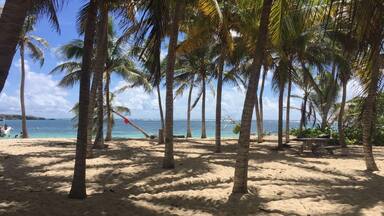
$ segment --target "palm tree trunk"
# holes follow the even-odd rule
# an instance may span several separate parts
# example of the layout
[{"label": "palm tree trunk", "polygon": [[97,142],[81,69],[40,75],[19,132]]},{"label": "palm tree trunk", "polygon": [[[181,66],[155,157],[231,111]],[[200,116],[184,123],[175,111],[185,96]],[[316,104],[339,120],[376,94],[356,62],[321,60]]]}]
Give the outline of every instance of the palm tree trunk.
[{"label": "palm tree trunk", "polygon": [[279,87],[279,94],[278,111],[278,143],[277,150],[282,150],[283,148],[283,108],[284,90],[284,83],[283,85]]},{"label": "palm tree trunk", "polygon": [[258,90],[258,85],[257,84],[256,89],[255,98],[256,96],[255,103],[255,107],[256,119],[256,123],[258,138],[258,142],[261,143],[263,139],[262,140],[262,135],[261,116],[259,102],[258,93],[257,88]]},{"label": "palm tree trunk", "polygon": [[21,72],[20,91],[20,100],[22,119],[22,138],[26,138],[30,137],[28,135],[26,119],[25,100],[25,95],[24,97],[25,89],[25,78],[26,74],[25,65],[25,55],[24,42],[21,42],[20,44],[20,48],[21,66]]},{"label": "palm tree trunk", "polygon": [[217,83],[216,102],[216,114],[215,125],[216,123],[215,130],[215,147],[216,145],[215,152],[220,154],[221,150],[221,113],[222,93],[223,75],[225,56],[225,51],[224,47],[220,48],[222,49],[218,66],[218,75],[217,79],[218,79]]},{"label": "palm tree trunk", "polygon": [[94,125],[94,116],[96,100],[97,88],[97,77],[94,72],[92,79],[92,82],[90,91],[89,102],[88,120],[87,143],[87,158],[92,158],[93,156],[93,150],[92,152],[93,145],[92,140]]},{"label": "palm tree trunk", "polygon": [[292,84],[291,75],[289,74],[288,88],[287,92],[288,90],[287,100],[286,105],[287,103],[286,112],[286,125],[285,130],[286,134],[285,135],[285,139],[286,143],[289,143],[290,141],[290,137],[289,139],[290,133],[290,104],[291,94]]},{"label": "palm tree trunk", "polygon": [[161,126],[164,132],[164,126],[165,128],[164,121],[164,117],[162,105],[161,95],[160,88],[160,84],[157,84],[156,87],[157,92],[158,100],[160,115],[161,122]]},{"label": "palm tree trunk", "polygon": [[202,139],[207,138],[206,131],[206,120],[205,116],[206,100],[206,81],[205,72],[205,68],[203,68],[202,75],[202,108],[201,112],[202,116],[201,136]]},{"label": "palm tree trunk", "polygon": [[374,121],[376,116],[375,109],[376,100],[378,89],[378,82],[380,74],[380,47],[381,39],[378,44],[372,49],[372,55],[371,59],[372,63],[372,66],[370,70],[369,77],[367,95],[365,99],[364,107],[362,115],[363,143],[364,154],[366,166],[367,171],[378,171],[378,168],[375,162],[374,157],[372,151],[372,136],[374,125]]},{"label": "palm tree trunk", "polygon": [[98,34],[97,39],[97,45],[95,65],[95,75],[97,78],[97,134],[94,143],[93,148],[100,149],[105,148],[103,134],[104,113],[103,106],[104,108],[103,99],[103,75],[107,58],[108,52],[108,40],[107,36],[108,26],[108,2],[101,1],[99,6],[101,11]]},{"label": "palm tree trunk", "polygon": [[262,78],[262,82],[261,86],[259,99],[260,115],[260,129],[261,133],[259,134],[258,135],[258,142],[263,142],[263,135],[264,131],[263,124],[264,126],[263,115],[263,97],[265,82],[266,77],[268,68],[264,67],[264,70]]},{"label": "palm tree trunk", "polygon": [[342,84],[343,85],[342,88],[343,88],[342,93],[342,98],[338,120],[338,124],[339,140],[339,144],[343,147],[341,148],[346,148],[345,136],[344,131],[344,124],[343,126],[344,120],[344,114],[346,101],[347,87],[347,82],[343,81]]},{"label": "palm tree trunk", "polygon": [[105,147],[104,143],[103,130],[104,118],[104,114],[103,91],[103,84],[102,80],[103,80],[102,78],[100,83],[99,81],[99,84],[97,92],[97,132],[93,148],[98,149],[106,148]]},{"label": "palm tree trunk", "polygon": [[112,109],[111,105],[110,88],[110,74],[107,70],[106,72],[106,79],[105,90],[106,100],[107,124],[107,129],[105,141],[110,141],[112,140],[112,136],[113,118],[112,113],[111,109]]},{"label": "palm tree trunk", "polygon": [[192,107],[191,109],[192,95],[194,85],[194,81],[195,77],[193,77],[191,81],[188,97],[188,102],[187,119],[187,138],[191,138],[192,137],[191,120],[191,115]]},{"label": "palm tree trunk", "polygon": [[95,29],[95,25],[97,10],[96,0],[90,0],[89,8],[87,16],[87,24],[85,28],[84,45],[84,52],[82,60],[82,69],[80,80],[79,107],[79,117],[77,137],[76,154],[75,159],[74,174],[70,192],[69,194],[69,198],[80,199],[86,199],[85,173],[86,169],[87,136],[88,128],[88,116],[90,73],[92,58],[94,38]]},{"label": "palm tree trunk", "polygon": [[258,81],[260,74],[261,65],[264,57],[268,31],[269,17],[270,12],[272,4],[272,0],[264,0],[262,10],[259,29],[258,38],[256,45],[259,48],[255,50],[252,66],[252,72],[250,76],[242,114],[241,126],[239,138],[238,143],[237,154],[235,166],[233,193],[247,193],[248,165],[250,135],[251,123],[252,119],[253,109],[255,102],[256,85]]},{"label": "palm tree trunk", "polygon": [[182,1],[176,1],[176,5],[173,14],[173,23],[171,24],[169,44],[168,51],[168,59],[166,75],[166,105],[165,128],[165,149],[163,163],[163,168],[168,169],[172,169],[175,167],[173,151],[173,89],[174,69],[176,57],[176,49],[178,40],[179,28],[179,22],[182,20],[183,3]]},{"label": "palm tree trunk", "polygon": [[300,133],[304,130],[303,129],[306,125],[306,110],[307,104],[308,94],[306,91],[304,94],[303,101],[301,109],[301,116],[299,129]]},{"label": "palm tree trunk", "polygon": [[16,50],[17,44],[18,44],[27,13],[27,12],[30,7],[31,1],[29,0],[7,0],[4,5],[0,19],[0,29],[3,31],[0,35],[0,94],[4,87]]}]

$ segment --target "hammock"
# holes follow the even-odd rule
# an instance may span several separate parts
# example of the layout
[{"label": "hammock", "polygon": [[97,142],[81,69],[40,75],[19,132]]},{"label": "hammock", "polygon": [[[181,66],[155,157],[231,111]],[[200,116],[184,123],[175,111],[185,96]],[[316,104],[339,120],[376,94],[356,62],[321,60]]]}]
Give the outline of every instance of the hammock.
[{"label": "hammock", "polygon": [[150,138],[151,136],[143,129],[131,121],[126,117],[119,113],[113,110],[111,111],[116,114],[123,119],[123,120],[125,124],[129,124],[136,129],[142,133],[143,133],[146,138]]}]

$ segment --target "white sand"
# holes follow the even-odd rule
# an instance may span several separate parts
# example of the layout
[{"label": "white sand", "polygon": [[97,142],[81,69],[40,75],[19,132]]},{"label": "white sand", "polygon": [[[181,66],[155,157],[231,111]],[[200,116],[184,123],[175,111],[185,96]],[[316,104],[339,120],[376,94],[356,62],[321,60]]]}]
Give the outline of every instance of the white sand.
[{"label": "white sand", "polygon": [[[231,196],[236,148],[234,140],[223,140],[223,153],[214,155],[214,142],[210,140],[196,140],[175,142],[176,170],[163,170],[161,166],[164,146],[146,140],[123,140],[109,143],[109,149],[95,151],[95,158],[87,160],[87,181],[88,199],[84,201],[67,199],[73,172],[74,160],[74,139],[30,139],[28,140],[0,140],[0,215],[114,215],[269,215],[384,215],[384,171],[371,174],[366,173],[360,147],[350,147],[350,156],[344,157],[337,154],[333,156],[314,157],[310,152],[298,157],[297,153],[298,145],[293,144],[293,148],[279,153],[270,150],[277,144],[269,142],[262,144],[253,143],[250,152],[249,175],[249,194]],[[378,147],[373,149],[379,169],[384,169],[384,148]]]}]

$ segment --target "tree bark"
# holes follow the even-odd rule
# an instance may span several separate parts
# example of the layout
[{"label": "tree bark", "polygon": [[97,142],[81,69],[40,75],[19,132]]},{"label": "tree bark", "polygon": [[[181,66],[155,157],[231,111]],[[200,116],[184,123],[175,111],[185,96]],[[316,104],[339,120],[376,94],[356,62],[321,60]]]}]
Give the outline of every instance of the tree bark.
[{"label": "tree bark", "polygon": [[87,16],[87,21],[84,38],[84,52],[82,60],[82,64],[80,82],[79,105],[79,117],[77,137],[76,154],[75,159],[74,174],[70,192],[69,194],[69,198],[80,199],[85,199],[87,195],[86,194],[86,186],[85,182],[86,168],[87,134],[88,128],[88,115],[89,95],[90,75],[90,71],[92,59],[93,48],[95,29],[95,25],[97,10],[96,0],[90,0],[89,10]]},{"label": "tree bark", "polygon": [[27,138],[29,137],[27,129],[26,115],[25,102],[25,95],[24,97],[25,89],[25,78],[26,74],[25,65],[25,51],[24,42],[21,42],[20,44],[20,48],[21,68],[21,72],[20,91],[20,102],[22,118],[22,138]]},{"label": "tree bark", "polygon": [[206,120],[205,116],[206,100],[206,72],[204,66],[202,69],[202,108],[201,112],[202,116],[201,136],[202,139],[207,138],[206,131]]},{"label": "tree bark", "polygon": [[342,88],[343,88],[342,93],[342,98],[338,120],[338,124],[339,140],[339,144],[343,147],[341,148],[346,148],[345,136],[344,131],[344,124],[343,126],[344,120],[344,114],[346,101],[347,87],[347,82],[343,81],[342,84],[343,85]]},{"label": "tree bark", "polygon": [[306,91],[304,94],[301,110],[301,116],[299,129],[300,133],[302,132],[304,127],[306,127],[306,112],[307,102],[308,94]]},{"label": "tree bark", "polygon": [[158,99],[159,109],[160,113],[161,125],[161,129],[165,130],[164,129],[165,125],[164,124],[164,117],[162,104],[161,95],[160,88],[160,84],[157,84],[156,87]]},{"label": "tree bark", "polygon": [[183,3],[182,1],[177,1],[173,14],[173,21],[171,25],[168,52],[168,58],[166,76],[166,105],[165,128],[165,149],[163,163],[163,168],[168,169],[172,169],[175,167],[173,149],[173,89],[174,69],[176,57],[176,50],[178,39],[179,27],[179,23],[182,19]]},{"label": "tree bark", "polygon": [[240,133],[238,143],[237,154],[235,166],[233,193],[247,193],[248,164],[250,135],[251,123],[252,119],[253,109],[255,102],[256,85],[258,81],[260,74],[261,65],[263,61],[268,32],[269,16],[271,9],[272,4],[273,0],[263,0],[262,12],[260,22],[260,26],[258,35],[258,39],[256,43],[257,48],[254,55],[252,66],[252,73],[250,74],[249,83],[246,94],[242,116]]},{"label": "tree bark", "polygon": [[280,86],[279,87],[279,94],[278,111],[278,143],[277,150],[282,150],[283,148],[283,108],[284,90],[284,85]]},{"label": "tree bark", "polygon": [[192,137],[191,120],[191,114],[192,108],[191,110],[192,94],[194,85],[194,81],[195,77],[193,77],[191,81],[188,97],[187,120],[187,138],[191,138]]},{"label": "tree bark", "polygon": [[111,141],[112,139],[113,118],[113,117],[111,101],[110,92],[110,77],[111,75],[109,71],[106,71],[106,78],[105,91],[106,99],[107,125],[107,129],[105,141]]},{"label": "tree bark", "polygon": [[0,19],[0,29],[3,31],[0,35],[0,94],[4,87],[16,50],[17,45],[19,41],[22,30],[27,14],[28,9],[29,9],[31,4],[31,0],[7,0],[4,5]]},{"label": "tree bark", "polygon": [[98,34],[97,39],[97,45],[95,65],[95,75],[97,78],[96,83],[97,81],[97,127],[96,125],[97,130],[97,134],[94,143],[93,148],[98,149],[105,148],[103,134],[104,113],[103,106],[104,108],[103,97],[103,76],[108,53],[108,2],[101,1],[99,6],[101,11]]},{"label": "tree bark", "polygon": [[220,48],[222,49],[219,61],[218,67],[217,82],[216,103],[216,114],[215,125],[216,123],[215,132],[215,152],[220,154],[221,150],[221,125],[222,95],[223,75],[224,66],[225,60],[225,51],[224,47]]},{"label": "tree bark", "polygon": [[266,77],[268,69],[265,66],[262,78],[262,82],[261,86],[259,99],[260,115],[260,129],[261,133],[259,134],[258,135],[258,142],[263,142],[264,125],[263,114],[263,97],[265,82]]},{"label": "tree bark", "polygon": [[291,94],[292,84],[291,75],[289,74],[288,89],[287,88],[288,93],[287,96],[287,100],[286,105],[287,103],[286,112],[286,125],[285,130],[286,134],[285,135],[285,139],[286,143],[289,143],[290,141],[290,137],[289,139],[290,133],[290,104]]},{"label": "tree bark", "polygon": [[262,135],[262,128],[260,108],[258,94],[258,85],[257,84],[256,89],[255,98],[256,96],[255,103],[255,107],[256,119],[256,123],[258,138],[257,138],[259,143],[263,142]]},{"label": "tree bark", "polygon": [[378,168],[375,162],[372,150],[372,134],[374,126],[374,121],[376,116],[375,111],[376,98],[377,96],[380,73],[380,49],[381,39],[372,50],[372,56],[371,58],[372,64],[369,75],[368,91],[365,99],[363,112],[362,114],[363,144],[364,154],[366,165],[366,169],[371,172],[374,171],[378,171]]}]

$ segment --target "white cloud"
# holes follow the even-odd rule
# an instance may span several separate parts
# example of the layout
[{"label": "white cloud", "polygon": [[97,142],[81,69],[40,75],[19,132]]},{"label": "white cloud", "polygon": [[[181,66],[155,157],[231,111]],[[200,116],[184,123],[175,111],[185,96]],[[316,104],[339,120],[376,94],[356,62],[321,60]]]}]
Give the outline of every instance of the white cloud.
[{"label": "white cloud", "polygon": [[[57,81],[53,80],[51,76],[46,74],[42,74],[30,71],[30,67],[26,61],[26,70],[25,95],[25,99],[26,105],[27,115],[33,115],[54,118],[70,117],[71,115],[69,112],[73,105],[67,99],[68,94],[66,90],[57,86]],[[2,93],[0,96],[0,105],[1,103],[0,112],[3,113],[20,113],[19,90],[17,90],[10,94]],[[16,68],[20,69],[20,64],[16,64]],[[15,83],[15,85],[19,85],[19,83]]]}]

